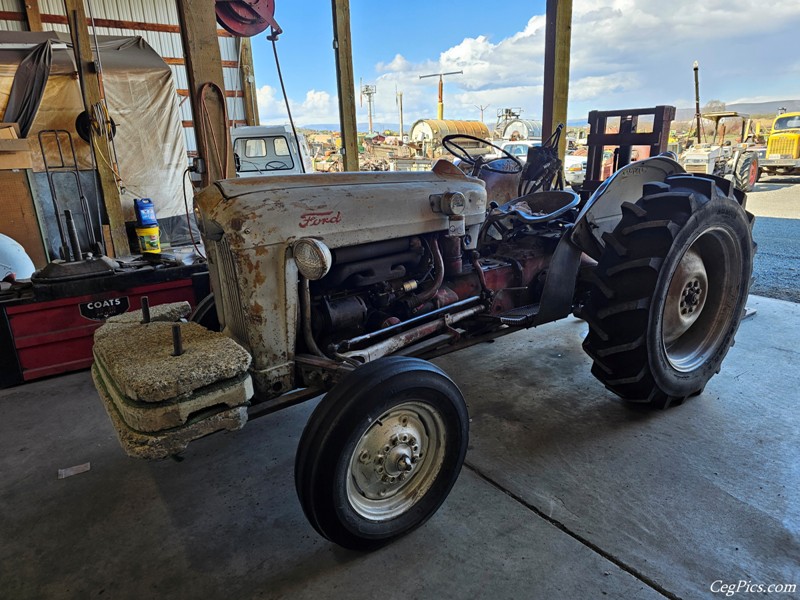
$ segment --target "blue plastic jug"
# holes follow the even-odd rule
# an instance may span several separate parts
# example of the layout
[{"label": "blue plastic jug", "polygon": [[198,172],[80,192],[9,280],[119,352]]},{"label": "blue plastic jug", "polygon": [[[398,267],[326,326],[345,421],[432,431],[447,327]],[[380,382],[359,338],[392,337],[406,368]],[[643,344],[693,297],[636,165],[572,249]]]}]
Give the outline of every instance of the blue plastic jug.
[{"label": "blue plastic jug", "polygon": [[146,228],[159,226],[156,217],[154,204],[150,198],[142,198],[140,199],[134,199],[134,203],[137,226]]}]

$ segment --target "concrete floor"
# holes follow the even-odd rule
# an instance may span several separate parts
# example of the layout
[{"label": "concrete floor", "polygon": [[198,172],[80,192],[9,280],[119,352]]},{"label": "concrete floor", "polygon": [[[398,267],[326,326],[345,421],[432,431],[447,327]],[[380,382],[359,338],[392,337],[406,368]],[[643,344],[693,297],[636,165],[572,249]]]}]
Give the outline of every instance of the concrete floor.
[{"label": "concrete floor", "polygon": [[[723,597],[708,590],[713,581],[800,585],[800,350],[800,305],[752,296],[748,305],[759,313],[743,323],[734,349],[703,395],[677,408],[657,413],[626,407],[589,375],[589,360],[579,348],[586,324],[572,319],[475,347],[436,361],[459,383],[471,407],[471,446],[464,471],[445,506],[420,530],[372,555],[349,552],[321,540],[305,521],[295,496],[292,470],[296,444],[313,402],[251,422],[240,432],[212,436],[191,445],[183,460],[150,463],[124,457],[86,372],[0,391],[0,598],[404,598],[684,598]],[[58,469],[90,461],[91,471],[58,481]]]}]

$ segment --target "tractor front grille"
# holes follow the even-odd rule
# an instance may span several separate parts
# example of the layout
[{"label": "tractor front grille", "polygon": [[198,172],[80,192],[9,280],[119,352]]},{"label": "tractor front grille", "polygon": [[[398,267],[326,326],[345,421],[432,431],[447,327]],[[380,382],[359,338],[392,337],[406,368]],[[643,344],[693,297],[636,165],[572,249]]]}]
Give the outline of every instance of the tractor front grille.
[{"label": "tractor front grille", "polygon": [[769,139],[767,153],[767,158],[771,158],[772,155],[787,155],[791,158],[798,158],[798,147],[800,140],[800,136],[782,136],[780,137],[774,137]]},{"label": "tractor front grille", "polygon": [[248,345],[248,341],[246,322],[238,286],[238,280],[236,267],[233,255],[225,236],[218,242],[214,242],[218,268],[218,278],[221,297],[217,302],[221,304],[220,308],[225,322],[225,326],[233,337],[243,344]]},{"label": "tractor front grille", "polygon": [[685,170],[689,173],[693,173],[706,174],[706,164],[685,164]]}]

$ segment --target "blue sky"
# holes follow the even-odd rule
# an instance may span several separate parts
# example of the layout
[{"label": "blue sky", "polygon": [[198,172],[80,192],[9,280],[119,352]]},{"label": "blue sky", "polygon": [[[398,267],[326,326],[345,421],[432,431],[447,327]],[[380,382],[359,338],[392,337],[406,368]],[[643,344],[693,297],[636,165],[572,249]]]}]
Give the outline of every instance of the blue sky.
[{"label": "blue sky", "polygon": [[[796,48],[800,21],[800,3],[796,0],[771,0],[767,12],[763,0],[669,0],[574,0],[569,118],[585,117],[589,110],[672,104],[685,108],[693,103],[692,61],[701,61],[701,101],[720,99],[727,102],[800,98],[800,55],[789,51],[783,59],[776,58],[781,49]],[[463,69],[466,74],[445,79],[445,118],[476,119],[480,114],[475,105],[489,105],[484,119],[491,122],[499,107],[522,107],[526,117],[540,118],[544,25],[544,0],[505,0],[501,3],[468,0],[452,3],[410,0],[398,2],[351,0],[351,23],[355,80],[377,85],[376,120],[397,122],[395,90],[403,91],[406,127],[417,119],[436,116],[436,79],[419,80],[419,74]],[[294,116],[298,124],[338,122],[330,0],[277,1],[275,17],[284,31],[277,45]],[[252,39],[261,118],[264,123],[281,123],[286,121],[270,46],[263,34]],[[357,108],[359,122],[366,122],[366,104]]]}]

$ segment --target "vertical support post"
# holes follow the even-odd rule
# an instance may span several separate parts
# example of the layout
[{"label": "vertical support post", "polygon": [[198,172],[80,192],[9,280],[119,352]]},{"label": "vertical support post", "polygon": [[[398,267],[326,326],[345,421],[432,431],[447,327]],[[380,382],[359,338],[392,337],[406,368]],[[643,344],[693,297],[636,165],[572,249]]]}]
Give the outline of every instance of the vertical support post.
[{"label": "vertical support post", "polygon": [[438,88],[437,118],[439,120],[443,120],[444,116],[443,91],[443,77],[440,73],[439,77]]},{"label": "vertical support post", "polygon": [[404,133],[403,112],[403,92],[397,92],[397,97],[399,113],[400,140],[402,143]]},{"label": "vertical support post", "polygon": [[250,38],[245,37],[238,40],[241,45],[239,70],[242,78],[243,100],[245,107],[245,118],[247,125],[252,126],[260,125],[260,120],[258,112],[257,97],[257,92],[255,82],[252,49]]},{"label": "vertical support post", "polygon": [[[547,0],[546,11],[544,82],[542,129],[542,137],[545,141],[555,130],[559,123],[566,123],[568,98],[572,15],[572,0]],[[566,135],[562,135],[559,146],[559,157],[563,160],[566,148]]]},{"label": "vertical support post", "polygon": [[[64,0],[76,64],[80,77],[85,108],[89,114],[93,114],[93,107],[101,101],[101,93],[97,67],[92,51],[83,0]],[[92,146],[105,208],[107,213],[113,246],[116,256],[127,256],[130,251],[121,204],[117,176],[110,162],[113,155],[106,136],[96,136]]]},{"label": "vertical support post", "polygon": [[359,171],[358,157],[357,130],[355,100],[355,91],[352,58],[352,49],[350,31],[350,15],[349,0],[332,0],[333,24],[334,34],[333,45],[336,62],[338,95],[342,146],[341,151],[343,155],[345,171]]},{"label": "vertical support post", "polygon": [[[224,117],[225,98],[215,94],[206,94],[202,100],[199,93],[206,83],[215,84],[224,95],[225,88],[215,14],[215,0],[176,0],[189,87],[189,94],[195,125],[194,129],[197,140],[198,155],[203,161],[206,171],[202,179],[205,185],[224,178],[235,172],[233,154],[228,129],[229,125]],[[225,166],[219,163],[227,155]],[[207,131],[206,137],[201,134],[202,128]]]},{"label": "vertical support post", "polygon": [[29,31],[34,32],[39,32],[43,31],[39,4],[39,0],[24,0],[25,13]]},{"label": "vertical support post", "polygon": [[373,96],[371,93],[368,97],[368,110],[369,132],[371,134],[374,132],[373,123]]}]

